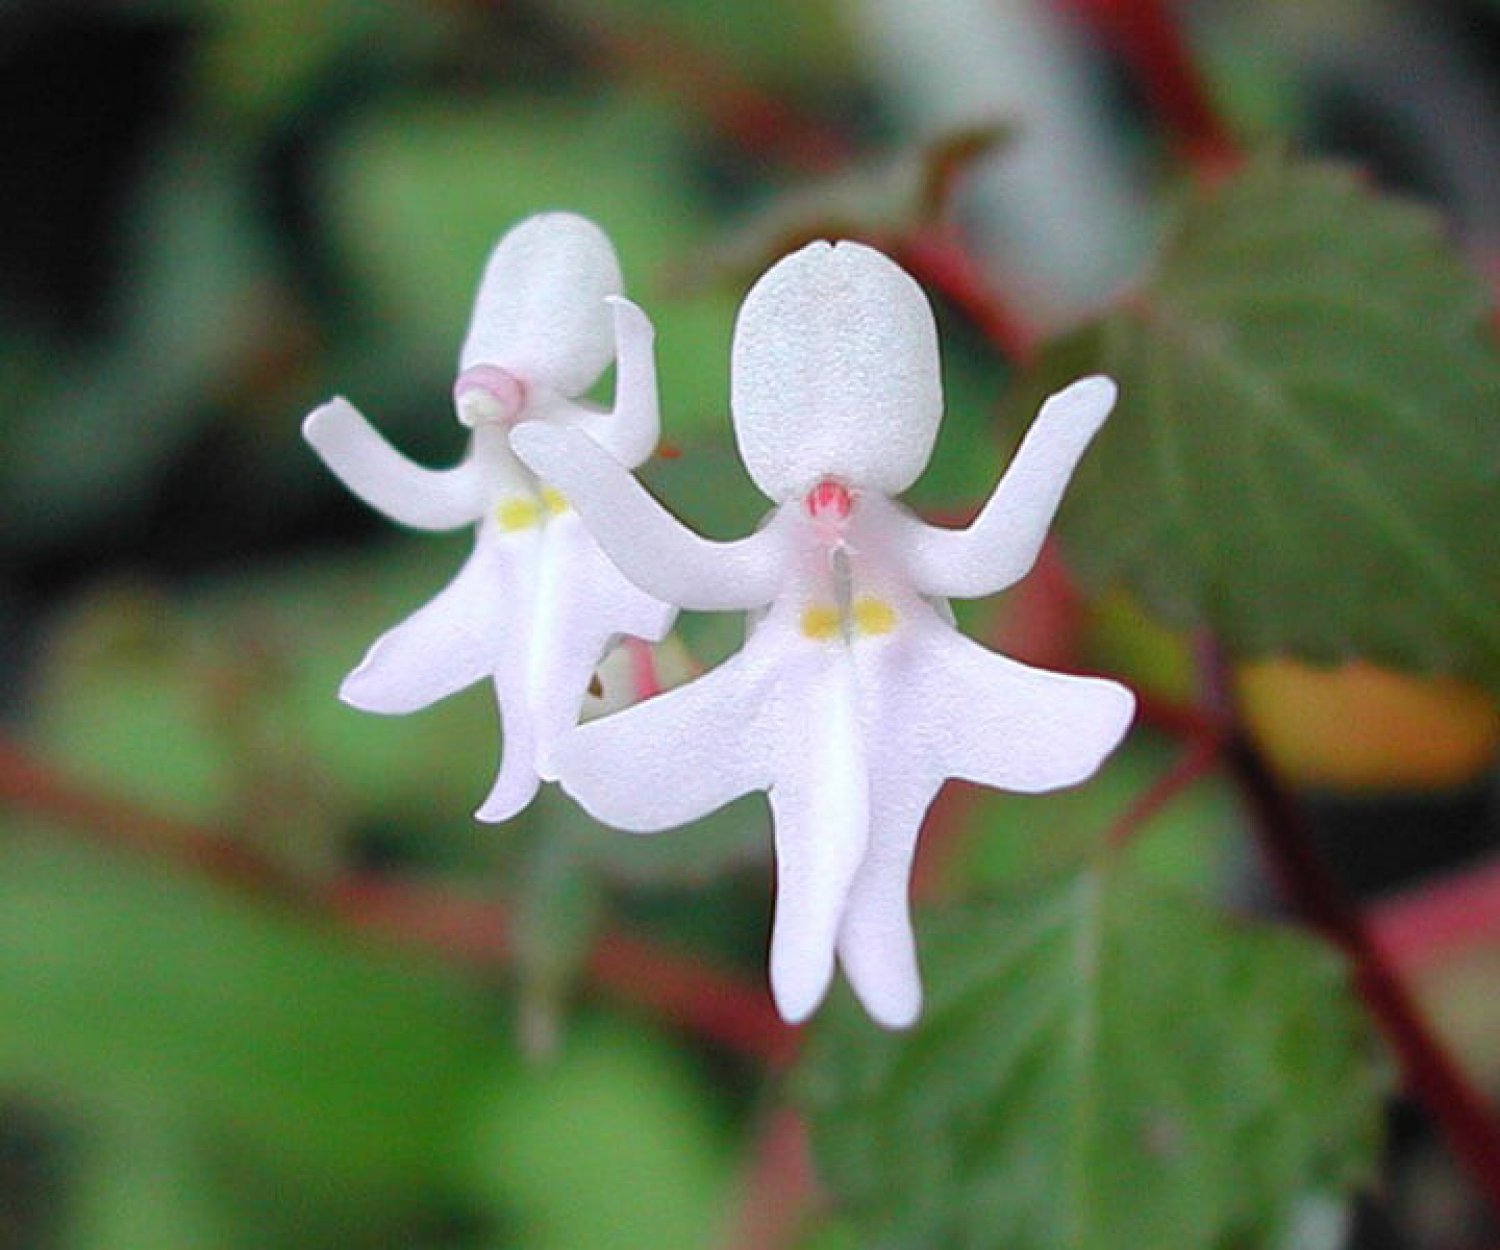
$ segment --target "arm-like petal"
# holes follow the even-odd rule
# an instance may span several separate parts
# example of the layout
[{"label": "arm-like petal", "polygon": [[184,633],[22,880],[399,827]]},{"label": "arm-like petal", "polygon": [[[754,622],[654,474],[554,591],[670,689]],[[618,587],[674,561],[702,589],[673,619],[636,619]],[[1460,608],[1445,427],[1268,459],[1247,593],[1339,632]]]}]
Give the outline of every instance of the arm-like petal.
[{"label": "arm-like petal", "polygon": [[390,445],[350,402],[340,396],[316,409],[303,423],[303,436],[351,492],[398,523],[426,530],[449,530],[475,521],[484,509],[481,471],[471,458],[448,470],[431,470],[415,464]]},{"label": "arm-like petal", "polygon": [[658,441],[660,425],[658,388],[654,355],[654,330],[648,317],[636,304],[621,296],[611,296],[608,301],[613,309],[616,344],[615,401],[613,411],[606,413],[586,412],[575,423],[623,465],[633,469],[649,458]]},{"label": "arm-like petal", "polygon": [[1084,379],[1047,399],[1015,457],[984,509],[967,529],[956,531],[912,523],[907,541],[908,572],[921,592],[932,596],[969,598],[991,594],[1024,577],[1034,564],[1068,482],[1081,456],[1113,407],[1117,391],[1114,383],[1103,375]]},{"label": "arm-like petal", "polygon": [[553,756],[562,786],[595,818],[630,832],[649,833],[672,828],[703,816],[744,794],[771,785],[776,744],[761,714],[772,684],[766,670],[743,651],[705,675],[619,713],[583,724],[559,743]]},{"label": "arm-like petal", "polygon": [[632,582],[659,599],[693,610],[749,610],[769,603],[780,585],[782,570],[777,537],[766,529],[741,540],[721,544],[703,539],[681,525],[619,463],[580,431],[531,421],[516,428],[511,438],[515,452],[538,476],[557,487],[584,520],[603,549]]}]

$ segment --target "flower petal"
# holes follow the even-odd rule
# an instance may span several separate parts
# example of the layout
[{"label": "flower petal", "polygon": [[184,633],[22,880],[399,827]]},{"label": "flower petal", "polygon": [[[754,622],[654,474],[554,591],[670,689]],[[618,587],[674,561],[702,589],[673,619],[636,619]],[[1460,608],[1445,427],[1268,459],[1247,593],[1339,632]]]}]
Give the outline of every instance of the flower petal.
[{"label": "flower petal", "polygon": [[1115,404],[1117,389],[1112,380],[1101,375],[1082,379],[1050,397],[1043,405],[1010,465],[983,510],[968,528],[956,532],[911,521],[907,541],[907,570],[917,588],[925,594],[943,597],[976,597],[997,592],[1025,576],[1033,566],[1074,469]]},{"label": "flower petal", "polygon": [[448,470],[431,470],[415,464],[390,445],[348,400],[339,396],[312,412],[303,423],[302,435],[353,494],[398,523],[426,530],[447,530],[474,522],[484,509],[482,470],[471,458]]},{"label": "flower petal", "polygon": [[570,511],[549,521],[544,532],[544,562],[539,576],[534,624],[537,650],[531,667],[529,695],[535,718],[540,766],[544,775],[552,775],[550,752],[575,727],[592,676],[615,639],[625,635],[656,642],[665,637],[676,615],[675,608],[651,597],[626,580],[599,547],[576,514]]},{"label": "flower petal", "polygon": [[626,831],[646,833],[672,828],[698,818],[751,791],[768,788],[773,777],[775,734],[768,731],[764,705],[770,703],[771,675],[752,651],[743,651],[701,677],[621,712],[581,725],[558,744],[553,756],[563,788],[595,818]]},{"label": "flower petal", "polygon": [[402,714],[419,710],[491,674],[504,638],[503,624],[508,592],[516,577],[498,544],[481,544],[447,585],[428,603],[380,637],[340,687],[340,698],[360,710],[388,714]]},{"label": "flower petal", "polygon": [[603,372],[614,354],[613,329],[606,298],[621,293],[623,281],[613,247],[604,232],[584,218],[568,213],[546,213],[524,220],[505,235],[491,253],[479,288],[470,325],[460,356],[461,371],[480,364],[497,365],[520,376],[527,384],[572,397],[583,394]]},{"label": "flower petal", "polygon": [[650,457],[659,438],[659,400],[653,348],[654,330],[645,312],[623,296],[615,296],[608,299],[613,312],[616,346],[615,400],[613,410],[602,413],[580,409],[575,424],[624,466],[634,469]]},{"label": "flower petal", "polygon": [[848,981],[872,1018],[879,1024],[894,1029],[909,1027],[921,1015],[922,991],[909,906],[909,889],[914,852],[924,817],[940,783],[913,775],[905,759],[871,759],[872,786],[869,848],[852,883],[838,934],[837,951]]},{"label": "flower petal", "polygon": [[540,477],[555,486],[577,510],[601,546],[629,580],[660,600],[696,610],[733,610],[760,607],[771,601],[784,576],[784,559],[778,535],[770,527],[738,541],[724,543],[705,540],[684,527],[651,496],[623,466],[580,431],[527,421],[515,429],[510,442],[517,455]]},{"label": "flower petal", "polygon": [[535,719],[526,702],[524,654],[508,654],[493,674],[502,732],[502,747],[498,774],[489,793],[474,814],[476,819],[488,823],[500,823],[514,817],[530,803],[539,789],[541,778],[536,765],[537,747]]},{"label": "flower petal", "polygon": [[930,456],[942,410],[937,338],[930,306],[920,287],[899,266],[871,248],[852,242],[817,242],[779,261],[752,287],[741,308],[734,333],[731,402],[740,454],[755,484],[777,503],[803,494],[824,476],[889,495],[899,494],[917,478]]},{"label": "flower petal", "polygon": [[1109,680],[1043,671],[993,653],[951,630],[935,625],[927,633],[920,663],[904,676],[911,695],[919,704],[910,730],[919,749],[932,755],[945,775],[1022,793],[1042,792],[1075,784],[1089,777],[1122,739],[1134,715],[1135,698],[1127,688]]},{"label": "flower petal", "polygon": [[797,697],[793,710],[800,708],[796,735],[785,735],[779,774],[769,793],[775,826],[777,889],[770,959],[770,980],[778,1011],[790,1024],[804,1021],[822,1001],[832,976],[836,942],[850,887],[866,853],[870,818],[870,782],[858,717],[852,667],[835,657]]}]

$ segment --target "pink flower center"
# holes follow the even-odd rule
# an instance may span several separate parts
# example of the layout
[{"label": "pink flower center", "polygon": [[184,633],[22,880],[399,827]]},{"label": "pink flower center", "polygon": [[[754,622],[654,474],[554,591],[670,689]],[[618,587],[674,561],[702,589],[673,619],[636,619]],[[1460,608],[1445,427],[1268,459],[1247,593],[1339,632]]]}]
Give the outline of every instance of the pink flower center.
[{"label": "pink flower center", "polygon": [[453,391],[454,401],[460,420],[471,427],[483,424],[505,424],[515,421],[524,407],[526,399],[526,386],[518,377],[498,366],[483,364],[464,370],[456,380]]},{"label": "pink flower center", "polygon": [[823,522],[837,522],[847,519],[852,509],[853,500],[851,492],[840,483],[831,479],[823,479],[806,496],[805,503],[810,517]]}]

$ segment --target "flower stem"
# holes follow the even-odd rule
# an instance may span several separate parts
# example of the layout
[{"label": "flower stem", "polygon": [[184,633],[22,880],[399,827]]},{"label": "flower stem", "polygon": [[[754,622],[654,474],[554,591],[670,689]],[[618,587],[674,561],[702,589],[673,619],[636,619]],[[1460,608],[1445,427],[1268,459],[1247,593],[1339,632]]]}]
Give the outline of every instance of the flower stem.
[{"label": "flower stem", "polygon": [[1238,163],[1241,154],[1239,142],[1217,108],[1168,0],[1066,0],[1066,4],[1080,13],[1108,43],[1136,79],[1143,95],[1184,159],[1201,172],[1213,176]]},{"label": "flower stem", "polygon": [[1317,850],[1305,814],[1275,776],[1239,724],[1234,718],[1224,741],[1223,759],[1245,802],[1264,858],[1287,899],[1311,926],[1339,948],[1350,961],[1356,989],[1393,1050],[1407,1086],[1440,1126],[1453,1152],[1496,1214],[1500,1216],[1500,1124],[1492,1107],[1446,1051],[1386,956],[1360,911]]},{"label": "flower stem", "polygon": [[[467,897],[445,887],[359,876],[324,882],[305,879],[219,829],[163,816],[125,799],[81,785],[14,742],[0,737],[0,805],[48,820],[56,829],[144,860],[166,865],[274,905],[291,905],[314,918],[337,922],[402,947],[421,950],[452,963],[485,968],[508,966],[513,956],[511,911],[500,901]],[[779,1068],[795,1054],[798,1033],[779,1021],[764,990],[734,975],[615,929],[602,935],[585,963],[592,984],[617,1001],[651,1010],[681,1028],[753,1060]]]}]

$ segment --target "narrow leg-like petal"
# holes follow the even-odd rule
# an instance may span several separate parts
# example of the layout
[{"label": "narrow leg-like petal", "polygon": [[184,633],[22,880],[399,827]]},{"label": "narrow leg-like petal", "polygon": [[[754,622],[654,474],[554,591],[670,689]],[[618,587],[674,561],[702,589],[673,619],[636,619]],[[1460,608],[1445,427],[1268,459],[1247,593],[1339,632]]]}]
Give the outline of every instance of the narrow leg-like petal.
[{"label": "narrow leg-like petal", "polygon": [[748,649],[698,679],[615,714],[582,725],[559,742],[552,758],[564,788],[595,818],[630,832],[655,832],[680,825],[707,814],[744,793],[769,786],[774,770],[774,734],[767,732],[764,704],[770,686],[764,666]]},{"label": "narrow leg-like petal", "polygon": [[922,821],[940,782],[911,775],[902,760],[872,759],[871,829],[869,847],[851,887],[838,935],[838,956],[852,988],[873,1019],[887,1028],[905,1028],[915,1022],[921,1011],[922,991],[910,914],[909,891],[913,857]]},{"label": "narrow leg-like petal", "polygon": [[537,752],[534,716],[525,699],[524,655],[516,662],[497,668],[494,681],[502,728],[502,748],[498,774],[490,792],[475,813],[476,819],[489,823],[499,823],[514,817],[528,805],[537,793],[541,780],[536,762]]},{"label": "narrow leg-like petal", "polygon": [[849,890],[867,850],[870,819],[870,786],[859,720],[852,666],[838,657],[804,690],[790,710],[804,713],[800,726],[789,725],[779,773],[770,793],[775,825],[777,892],[770,961],[772,992],[782,1017],[794,1024],[807,1018],[823,1000],[832,975],[836,941]]},{"label": "narrow leg-like petal", "polygon": [[479,547],[445,588],[420,609],[381,636],[341,686],[340,698],[361,710],[386,714],[402,714],[419,710],[491,674],[506,625],[506,593],[511,582],[502,550]]}]

